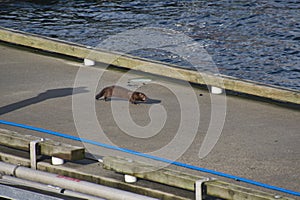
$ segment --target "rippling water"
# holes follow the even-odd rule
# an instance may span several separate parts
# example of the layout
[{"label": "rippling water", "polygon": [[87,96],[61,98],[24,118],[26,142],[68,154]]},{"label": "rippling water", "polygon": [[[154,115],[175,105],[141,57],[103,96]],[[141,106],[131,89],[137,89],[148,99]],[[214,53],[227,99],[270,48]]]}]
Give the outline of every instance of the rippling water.
[{"label": "rippling water", "polygon": [[[191,38],[203,46],[210,56],[222,74],[300,90],[300,0],[259,0],[245,1],[229,0],[167,1],[150,0],[146,2],[134,0],[117,0],[111,1],[83,0],[36,0],[26,1],[0,0],[0,26],[11,28],[92,46],[97,46],[113,36],[134,29],[140,29],[144,27],[158,27],[167,30],[174,30]],[[173,54],[156,49],[143,49],[132,53],[145,57],[189,66],[183,59]],[[191,55],[196,52],[191,51]]]}]

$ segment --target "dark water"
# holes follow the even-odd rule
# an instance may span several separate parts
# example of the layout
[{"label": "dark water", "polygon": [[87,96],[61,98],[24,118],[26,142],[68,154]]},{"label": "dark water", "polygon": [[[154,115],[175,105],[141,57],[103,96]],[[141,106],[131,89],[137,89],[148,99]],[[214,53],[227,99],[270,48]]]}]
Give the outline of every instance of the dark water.
[{"label": "dark water", "polygon": [[[43,35],[92,46],[95,46],[114,35],[129,30],[152,26],[177,31],[200,43],[208,53],[222,74],[290,88],[300,90],[300,0],[266,0],[238,1],[230,0],[164,1],[152,0],[148,1],[126,0],[105,1],[89,0],[59,0],[55,1],[45,0],[26,1],[0,0],[0,26]],[[169,54],[156,49],[143,49],[134,53],[141,56],[185,65],[184,58],[179,58],[173,54]]]}]

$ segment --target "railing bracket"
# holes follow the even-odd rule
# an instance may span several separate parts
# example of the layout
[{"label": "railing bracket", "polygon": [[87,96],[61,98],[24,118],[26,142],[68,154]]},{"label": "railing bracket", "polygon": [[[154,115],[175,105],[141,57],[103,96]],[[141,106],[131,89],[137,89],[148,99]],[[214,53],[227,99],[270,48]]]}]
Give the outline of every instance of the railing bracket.
[{"label": "railing bracket", "polygon": [[202,178],[204,179],[197,180],[195,184],[195,192],[196,200],[202,200],[204,195],[206,192],[205,193],[205,188],[203,186],[205,185],[202,185],[206,182],[213,181],[217,179],[215,178]]},{"label": "railing bracket", "polygon": [[30,164],[32,169],[37,169],[37,156],[41,154],[37,151],[38,144],[41,142],[45,141],[45,139],[43,138],[40,139],[32,141],[29,143],[30,151]]}]

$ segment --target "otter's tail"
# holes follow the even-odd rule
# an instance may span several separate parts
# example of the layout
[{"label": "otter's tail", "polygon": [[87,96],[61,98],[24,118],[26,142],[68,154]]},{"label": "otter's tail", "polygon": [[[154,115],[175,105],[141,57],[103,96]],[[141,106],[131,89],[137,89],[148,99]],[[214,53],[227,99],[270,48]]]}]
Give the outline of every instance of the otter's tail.
[{"label": "otter's tail", "polygon": [[104,88],[103,90],[102,90],[95,96],[96,100],[97,100],[103,96],[105,92]]}]

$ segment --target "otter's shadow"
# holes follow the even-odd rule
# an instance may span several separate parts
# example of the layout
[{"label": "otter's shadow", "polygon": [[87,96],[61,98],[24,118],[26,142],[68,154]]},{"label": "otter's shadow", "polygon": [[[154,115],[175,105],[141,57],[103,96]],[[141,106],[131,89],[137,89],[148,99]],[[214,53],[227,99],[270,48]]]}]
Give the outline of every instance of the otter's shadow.
[{"label": "otter's shadow", "polygon": [[157,104],[161,103],[161,100],[148,98],[146,102],[137,102],[140,104]]},{"label": "otter's shadow", "polygon": [[[150,105],[153,104],[157,104],[161,103],[161,100],[156,99],[152,99],[148,98],[146,102],[140,101],[135,102],[135,104],[146,104]],[[112,98],[109,98],[105,101],[104,99],[100,99],[97,101],[103,101],[107,102],[116,101],[129,101],[126,99],[114,97],[110,97]]]}]

